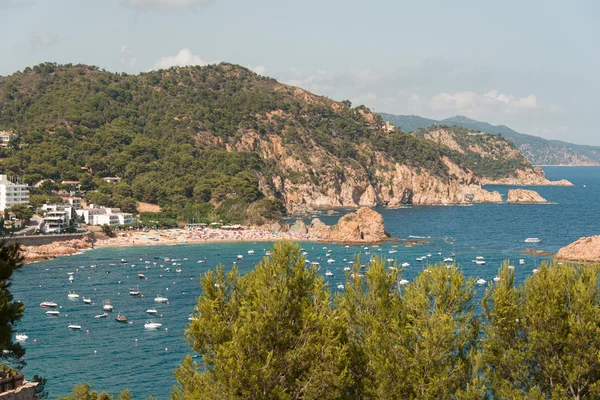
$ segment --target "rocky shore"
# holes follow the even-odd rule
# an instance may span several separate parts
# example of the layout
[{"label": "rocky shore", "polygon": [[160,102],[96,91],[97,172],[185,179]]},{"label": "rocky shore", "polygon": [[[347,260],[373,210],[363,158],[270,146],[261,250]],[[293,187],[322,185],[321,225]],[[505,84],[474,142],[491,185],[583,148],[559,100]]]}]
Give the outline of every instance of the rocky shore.
[{"label": "rocky shore", "polygon": [[518,204],[546,204],[549,202],[541,196],[536,192],[532,190],[518,189],[512,189],[508,191],[507,199],[507,203]]},{"label": "rocky shore", "polygon": [[84,237],[86,238],[63,241],[59,241],[48,244],[36,246],[22,246],[23,254],[25,258],[25,263],[40,261],[51,259],[57,256],[62,256],[71,255],[93,247],[94,240],[89,237]]},{"label": "rocky shore", "polygon": [[555,258],[566,260],[588,262],[600,262],[600,235],[597,236],[583,237],[572,243],[560,249]]}]

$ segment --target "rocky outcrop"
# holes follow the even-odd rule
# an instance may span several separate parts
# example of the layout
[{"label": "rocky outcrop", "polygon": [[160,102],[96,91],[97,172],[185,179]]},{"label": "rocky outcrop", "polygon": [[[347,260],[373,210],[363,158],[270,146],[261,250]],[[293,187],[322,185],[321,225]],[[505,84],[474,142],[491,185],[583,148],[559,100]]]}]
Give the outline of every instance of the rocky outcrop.
[{"label": "rocky outcrop", "polygon": [[309,232],[303,220],[299,219],[290,227],[290,232],[303,235]]},{"label": "rocky outcrop", "polygon": [[481,184],[486,185],[499,185],[522,186],[574,186],[572,183],[564,179],[557,181],[551,181],[547,179],[544,172],[539,166],[535,168],[521,169],[515,170],[516,176],[497,179],[481,178]]},{"label": "rocky outcrop", "polygon": [[600,234],[599,236],[583,237],[572,243],[560,249],[555,258],[574,261],[596,262],[600,262]]},{"label": "rocky outcrop", "polygon": [[312,236],[324,240],[341,243],[377,243],[389,239],[390,235],[386,232],[382,215],[373,210],[368,208],[361,208],[355,212],[347,214],[340,218],[339,222],[331,227],[326,225],[318,219],[313,220],[307,232]]},{"label": "rocky outcrop", "polygon": [[482,189],[474,190],[472,199],[470,200],[474,203],[502,203],[502,195],[497,191],[490,192],[486,190]]},{"label": "rocky outcrop", "polygon": [[532,190],[516,189],[512,189],[508,191],[507,203],[520,204],[546,204],[549,202],[541,196],[536,192]]},{"label": "rocky outcrop", "polygon": [[82,250],[93,248],[93,240],[87,237],[87,238],[64,241],[60,241],[44,245],[34,246],[22,246],[23,253],[26,263],[51,259],[57,256],[71,255],[79,252]]}]

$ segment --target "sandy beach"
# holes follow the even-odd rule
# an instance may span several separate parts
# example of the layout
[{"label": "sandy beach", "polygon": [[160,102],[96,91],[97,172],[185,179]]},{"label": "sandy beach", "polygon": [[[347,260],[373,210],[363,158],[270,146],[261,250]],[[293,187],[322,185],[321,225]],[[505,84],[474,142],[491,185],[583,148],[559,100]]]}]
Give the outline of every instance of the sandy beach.
[{"label": "sandy beach", "polygon": [[165,229],[142,231],[135,230],[125,231],[117,231],[116,237],[98,240],[94,243],[94,247],[118,247],[148,245],[161,245],[191,243],[234,242],[275,241],[281,240],[304,241],[316,241],[324,239],[307,234],[299,234],[292,232],[278,232],[255,229],[256,228],[245,228],[236,230],[232,230],[205,228],[192,230],[184,229]]}]

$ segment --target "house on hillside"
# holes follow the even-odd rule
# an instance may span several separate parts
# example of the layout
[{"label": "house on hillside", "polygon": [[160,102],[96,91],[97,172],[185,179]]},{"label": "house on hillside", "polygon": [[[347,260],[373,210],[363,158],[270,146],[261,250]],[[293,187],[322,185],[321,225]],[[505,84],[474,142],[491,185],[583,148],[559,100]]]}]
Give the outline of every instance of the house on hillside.
[{"label": "house on hillside", "polygon": [[86,209],[76,210],[77,215],[83,218],[87,225],[108,225],[112,226],[127,225],[134,223],[133,215],[128,213],[122,213],[119,208],[96,207],[91,203],[90,208]]},{"label": "house on hillside", "polygon": [[121,180],[121,178],[117,177],[105,177],[103,178],[102,178],[105,182],[110,183],[116,184],[120,182]]},{"label": "house on hillside", "polygon": [[4,147],[8,147],[9,143],[17,139],[19,135],[6,131],[0,131],[0,146]]},{"label": "house on hillside", "polygon": [[29,186],[24,184],[20,184],[16,181],[9,180],[6,175],[0,173],[0,210],[4,210],[18,204],[29,204]]}]

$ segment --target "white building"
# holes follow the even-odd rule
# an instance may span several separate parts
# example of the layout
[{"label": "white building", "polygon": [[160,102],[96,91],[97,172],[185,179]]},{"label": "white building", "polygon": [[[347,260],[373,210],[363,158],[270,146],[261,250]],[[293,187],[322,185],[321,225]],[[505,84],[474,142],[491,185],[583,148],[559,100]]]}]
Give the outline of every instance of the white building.
[{"label": "white building", "polygon": [[7,179],[7,175],[0,174],[0,210],[4,210],[13,206],[17,204],[29,204],[29,188],[27,185],[15,183],[12,182]]},{"label": "white building", "polygon": [[113,226],[131,224],[133,223],[133,218],[132,214],[122,213],[119,208],[109,208],[101,207],[96,209],[92,203],[89,209],[76,210],[77,215],[83,217],[87,225],[108,225]]},{"label": "white building", "polygon": [[64,204],[45,204],[40,208],[45,211],[45,215],[39,225],[40,231],[44,233],[63,233],[65,229],[69,228],[71,225],[71,221],[76,215],[72,206]]},{"label": "white building", "polygon": [[78,210],[82,208],[82,205],[81,198],[77,197],[66,197],[62,200],[67,202],[74,208],[72,209]]},{"label": "white building", "polygon": [[0,131],[0,146],[5,147],[7,147],[9,143],[17,139],[18,135],[5,131]]}]

